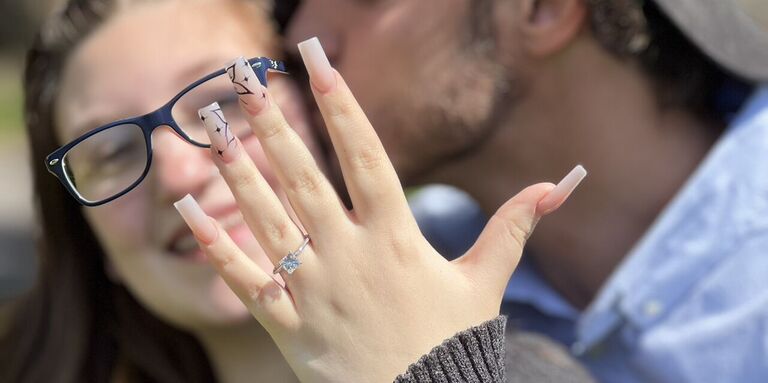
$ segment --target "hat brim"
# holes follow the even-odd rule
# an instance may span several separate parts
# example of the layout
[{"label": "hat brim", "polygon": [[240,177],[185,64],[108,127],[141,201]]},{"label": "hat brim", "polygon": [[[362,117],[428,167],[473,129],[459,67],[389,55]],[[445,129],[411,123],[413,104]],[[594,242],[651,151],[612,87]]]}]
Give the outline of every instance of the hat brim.
[{"label": "hat brim", "polygon": [[758,82],[768,81],[768,33],[763,29],[751,18],[732,0],[654,0],[660,8],[685,35],[702,51],[723,68],[742,78]]}]

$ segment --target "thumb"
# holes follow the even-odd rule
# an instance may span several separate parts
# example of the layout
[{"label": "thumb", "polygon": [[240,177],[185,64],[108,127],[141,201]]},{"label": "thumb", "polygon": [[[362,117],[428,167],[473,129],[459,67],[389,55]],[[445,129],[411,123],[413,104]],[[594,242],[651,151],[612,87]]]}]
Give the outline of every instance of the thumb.
[{"label": "thumb", "polygon": [[484,281],[483,285],[503,292],[511,275],[517,266],[525,243],[541,217],[558,209],[566,200],[587,174],[586,170],[579,164],[556,185],[544,183],[529,186],[505,203],[491,218],[473,247],[456,262],[466,268],[465,272],[475,281]]}]

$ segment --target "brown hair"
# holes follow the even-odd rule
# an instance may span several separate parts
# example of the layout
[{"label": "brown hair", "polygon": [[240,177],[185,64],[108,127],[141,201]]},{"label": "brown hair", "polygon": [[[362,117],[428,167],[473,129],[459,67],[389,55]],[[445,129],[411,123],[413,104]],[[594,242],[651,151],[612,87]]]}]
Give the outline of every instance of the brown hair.
[{"label": "brown hair", "polygon": [[[713,120],[723,123],[740,105],[728,105],[718,98],[723,90],[740,92],[745,98],[751,85],[724,70],[701,51],[681,32],[653,1],[625,0],[586,0],[590,12],[589,21],[592,32],[603,48],[620,58],[635,61],[654,82],[658,99],[662,106],[683,108],[702,118]],[[737,103],[744,100],[733,100]]]},{"label": "brown hair", "polygon": [[112,0],[70,0],[63,9],[47,22],[36,37],[28,53],[24,81],[25,100],[24,109],[31,154],[37,213],[42,229],[38,239],[39,267],[36,287],[18,304],[8,332],[0,343],[0,382],[112,382],[119,364],[120,376],[131,382],[214,382],[215,378],[209,361],[198,341],[189,334],[161,321],[138,303],[124,287],[110,281],[105,272],[103,251],[81,212],[81,208],[46,170],[41,161],[60,145],[54,133],[54,110],[61,77],[69,56],[79,43],[114,13],[120,2]]},{"label": "brown hair", "polygon": [[[637,64],[654,84],[658,101],[663,107],[682,108],[701,118],[722,123],[735,112],[753,89],[754,85],[724,70],[701,51],[680,31],[652,0],[584,0],[588,10],[588,26],[601,47],[616,57]],[[470,17],[472,21],[470,25],[473,48],[486,52],[492,51],[495,45],[495,37],[490,20],[494,11],[493,0],[474,1]],[[726,92],[731,99],[721,99],[722,91]]]}]

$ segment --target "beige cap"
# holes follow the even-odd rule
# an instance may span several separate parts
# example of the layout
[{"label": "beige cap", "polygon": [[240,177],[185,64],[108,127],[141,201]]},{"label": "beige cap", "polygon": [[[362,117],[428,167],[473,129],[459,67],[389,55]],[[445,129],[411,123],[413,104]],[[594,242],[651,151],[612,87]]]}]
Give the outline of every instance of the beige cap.
[{"label": "beige cap", "polygon": [[745,79],[760,82],[768,81],[768,11],[767,0],[654,0],[659,7],[688,38],[714,61],[727,70]]}]

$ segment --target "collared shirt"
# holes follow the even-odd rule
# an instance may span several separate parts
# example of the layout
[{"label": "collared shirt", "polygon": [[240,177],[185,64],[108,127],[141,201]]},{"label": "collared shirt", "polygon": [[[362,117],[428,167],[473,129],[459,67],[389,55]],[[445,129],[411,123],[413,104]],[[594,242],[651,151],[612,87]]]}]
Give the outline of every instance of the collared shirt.
[{"label": "collared shirt", "polygon": [[584,363],[599,380],[606,382],[768,382],[768,87],[757,91],[674,198],[606,282],[590,306],[583,312],[574,309],[541,278],[531,264],[524,261],[513,276],[505,295],[506,307],[511,311],[510,321],[524,329],[542,332],[563,343]]}]

